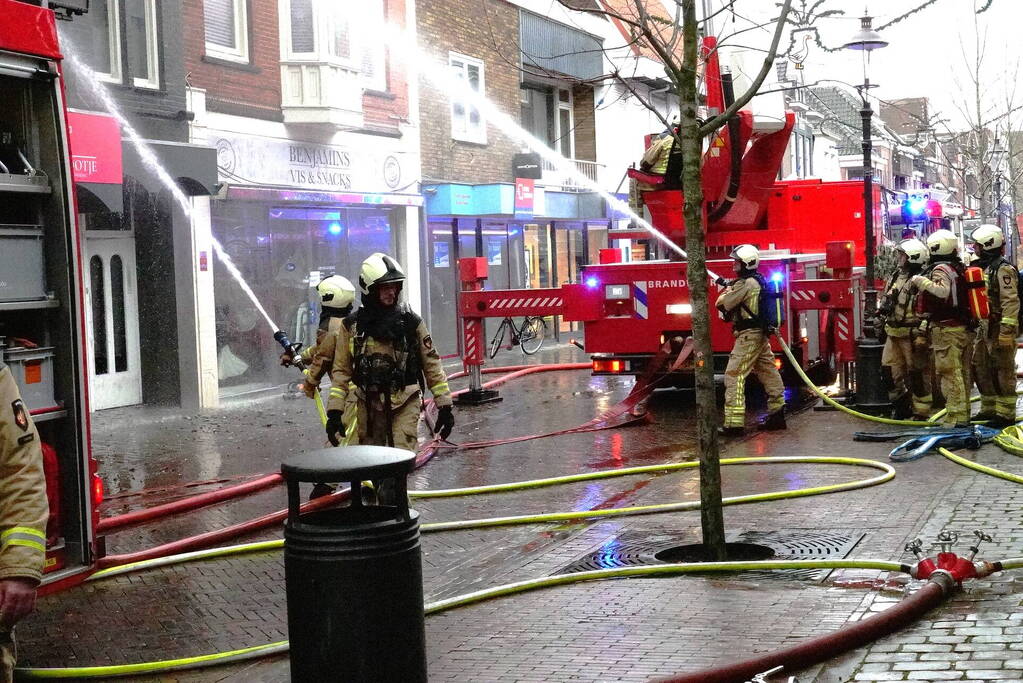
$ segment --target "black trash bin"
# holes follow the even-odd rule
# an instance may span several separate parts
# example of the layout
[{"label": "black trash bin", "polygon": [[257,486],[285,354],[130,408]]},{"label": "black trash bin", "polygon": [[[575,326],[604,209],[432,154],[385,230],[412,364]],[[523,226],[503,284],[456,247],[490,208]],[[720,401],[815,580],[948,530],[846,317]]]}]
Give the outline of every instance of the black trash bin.
[{"label": "black trash bin", "polygon": [[[280,466],[288,487],[289,515],[285,528],[285,567],[292,680],[301,683],[328,681],[427,681],[426,668],[421,557],[418,513],[407,506],[406,477],[414,468],[415,455],[406,450],[374,446],[357,446],[314,451],[291,459]],[[347,506],[301,514],[300,482],[349,482],[352,493]],[[396,505],[370,505],[363,502],[361,481],[394,479]]]}]

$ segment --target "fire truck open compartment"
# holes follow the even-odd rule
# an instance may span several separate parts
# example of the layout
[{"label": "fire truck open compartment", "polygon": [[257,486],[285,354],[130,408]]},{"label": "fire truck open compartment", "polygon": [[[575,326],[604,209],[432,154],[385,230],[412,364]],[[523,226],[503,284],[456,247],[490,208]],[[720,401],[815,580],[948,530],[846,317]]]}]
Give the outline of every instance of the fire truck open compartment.
[{"label": "fire truck open compartment", "polygon": [[80,243],[72,209],[74,205],[70,181],[63,98],[56,63],[49,58],[0,51],[0,200],[0,350],[12,371],[36,423],[47,455],[47,482],[52,504],[46,563],[47,581],[57,580],[91,565],[94,560],[94,463],[89,454],[83,348]]}]

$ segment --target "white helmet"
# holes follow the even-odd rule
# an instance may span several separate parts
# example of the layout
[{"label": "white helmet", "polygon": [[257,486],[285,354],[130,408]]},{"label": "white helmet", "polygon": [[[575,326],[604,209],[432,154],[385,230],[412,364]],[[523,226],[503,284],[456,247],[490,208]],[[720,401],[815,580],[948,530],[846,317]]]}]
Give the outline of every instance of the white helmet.
[{"label": "white helmet", "polygon": [[743,244],[734,248],[730,254],[730,258],[740,262],[745,269],[751,270],[756,269],[759,263],[759,251],[755,246],[748,244]]},{"label": "white helmet", "polygon": [[389,282],[403,283],[406,278],[405,274],[400,264],[388,255],[378,252],[372,254],[363,261],[360,272],[359,283],[362,294],[369,294],[370,287]]},{"label": "white helmet", "polygon": [[320,298],[321,306],[329,308],[343,309],[352,305],[354,301],[356,292],[354,286],[347,278],[337,275],[332,275],[320,281],[316,288]]},{"label": "white helmet", "polygon": [[957,252],[958,241],[956,235],[948,229],[939,229],[927,237],[927,245],[932,256],[946,256],[953,255]]},{"label": "white helmet", "polygon": [[928,246],[916,238],[910,238],[899,243],[897,250],[903,253],[907,256],[907,262],[911,264],[922,265],[928,261],[929,257]]},{"label": "white helmet", "polygon": [[991,251],[1001,249],[1005,242],[1003,233],[1000,227],[990,224],[982,224],[972,232],[970,239],[980,250],[987,251]]},{"label": "white helmet", "polygon": [[980,260],[980,258],[972,246],[968,246],[965,250],[964,258],[965,264],[969,266],[974,264]]}]

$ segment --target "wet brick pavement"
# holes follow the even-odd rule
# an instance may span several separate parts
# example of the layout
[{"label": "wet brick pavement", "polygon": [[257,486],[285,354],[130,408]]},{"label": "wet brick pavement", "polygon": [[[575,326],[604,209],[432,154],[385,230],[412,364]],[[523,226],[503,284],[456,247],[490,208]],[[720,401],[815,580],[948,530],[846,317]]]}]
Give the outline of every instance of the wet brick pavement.
[{"label": "wet brick pavement", "polygon": [[[740,653],[766,652],[886,608],[903,597],[906,580],[875,571],[837,571],[821,583],[768,577],[685,577],[592,582],[499,599],[427,618],[430,680],[491,681],[637,681],[732,660]],[[19,627],[23,665],[43,666],[112,664],[189,656],[265,643],[287,638],[281,554],[264,553],[164,568],[90,584],[41,600],[38,612]],[[184,483],[274,471],[287,455],[323,445],[310,402],[276,398],[234,405],[192,417],[161,409],[120,409],[95,415],[95,446],[110,494],[150,493],[117,497],[104,507],[107,515],[172,499],[186,491],[163,489]],[[930,542],[940,529],[958,530],[964,540],[981,527],[996,537],[980,554],[987,559],[1023,555],[1023,488],[986,476],[936,456],[900,465],[893,483],[830,495],[725,508],[729,532],[826,530],[864,536],[849,557],[911,561],[901,547],[916,535]],[[800,681],[1023,680],[1023,571],[973,583],[910,629],[800,674]],[[552,572],[621,533],[671,534],[699,541],[697,511],[606,520],[423,534],[424,582],[428,601]],[[442,454],[413,476],[410,488],[447,488],[693,458],[692,399],[679,392],[659,392],[651,402],[654,423],[613,431],[571,435],[474,451]],[[458,411],[456,437],[465,441],[550,430],[582,423],[627,394],[629,382],[574,372],[533,376],[502,387],[503,403]],[[698,492],[695,470],[468,498],[417,500],[424,522],[689,500]],[[723,455],[836,455],[885,459],[889,446],[851,442],[849,433],[865,425],[837,413],[808,411],[791,419],[789,432],[758,435],[728,444]],[[110,552],[126,552],[237,522],[284,506],[281,488],[112,535]],[[828,465],[742,465],[723,468],[725,496],[835,483],[871,476],[874,470]],[[289,680],[287,658],[135,680],[276,682]],[[1020,472],[1020,460],[990,445],[969,456],[994,467]],[[542,352],[543,360],[578,360],[580,355],[565,348]],[[522,356],[505,352],[505,363],[519,363]],[[253,538],[279,537],[272,529]],[[189,494],[222,484],[187,489]]]}]

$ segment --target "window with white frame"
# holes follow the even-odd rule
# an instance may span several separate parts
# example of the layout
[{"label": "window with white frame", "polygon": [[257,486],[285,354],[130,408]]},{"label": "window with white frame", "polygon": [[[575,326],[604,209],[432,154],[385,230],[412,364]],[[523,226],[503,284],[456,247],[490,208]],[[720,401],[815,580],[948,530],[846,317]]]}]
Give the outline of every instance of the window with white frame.
[{"label": "window with white frame", "polygon": [[294,54],[310,54],[316,52],[315,25],[313,13],[313,0],[291,0],[289,10],[289,53]]},{"label": "window with white frame", "polygon": [[124,0],[125,6],[128,63],[135,87],[160,88],[156,10],[156,0]]},{"label": "window with white frame", "polygon": [[247,0],[204,0],[205,51],[208,56],[227,60],[247,63],[249,61]]},{"label": "window with white frame", "polygon": [[[387,91],[388,87],[386,67],[386,49],[385,40],[378,38],[371,38],[363,41],[362,52],[361,77],[364,89],[382,92]],[[366,29],[363,34],[367,36],[379,36],[383,32],[386,19],[384,0],[368,0],[362,14]]]},{"label": "window with white frame", "polygon": [[[451,97],[452,137],[458,140],[486,144],[486,123],[481,113],[468,96],[460,96],[456,94]],[[485,95],[484,64],[481,60],[451,52],[449,56],[449,65],[455,77],[466,84],[474,92]]]},{"label": "window with white frame", "polygon": [[574,128],[572,92],[564,88],[557,89],[558,105],[557,130],[557,149],[563,157],[570,159],[574,158]]},{"label": "window with white frame", "polygon": [[104,81],[120,83],[122,79],[120,40],[120,28],[118,0],[92,0],[89,13],[91,34],[85,49],[85,61],[97,74]]}]

